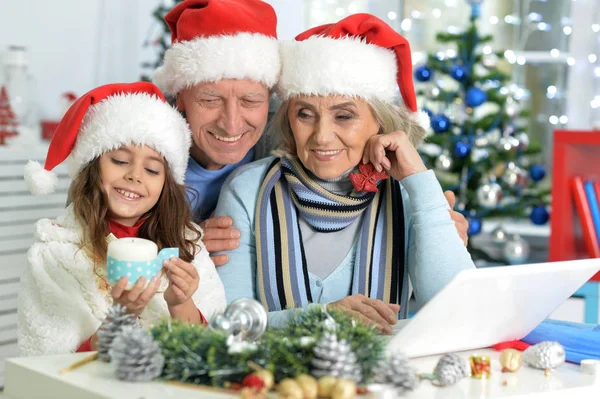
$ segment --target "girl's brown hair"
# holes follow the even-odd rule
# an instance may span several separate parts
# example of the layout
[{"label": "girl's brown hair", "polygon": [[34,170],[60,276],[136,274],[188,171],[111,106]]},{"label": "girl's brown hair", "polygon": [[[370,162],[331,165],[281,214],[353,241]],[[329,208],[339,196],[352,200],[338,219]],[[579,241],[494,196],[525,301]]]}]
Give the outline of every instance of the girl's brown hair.
[{"label": "girl's brown hair", "polygon": [[[196,251],[196,242],[201,237],[201,233],[191,220],[191,213],[186,197],[185,186],[177,183],[171,174],[169,166],[165,162],[165,183],[158,201],[152,209],[141,217],[146,219],[139,231],[139,237],[151,240],[156,243],[159,249],[168,247],[179,248],[179,258],[190,263],[194,258]],[[97,266],[106,262],[107,246],[106,238],[108,231],[108,202],[101,186],[101,175],[99,157],[85,166],[70,186],[69,195],[72,200],[75,217],[82,227],[84,234],[80,245],[93,260]]]}]

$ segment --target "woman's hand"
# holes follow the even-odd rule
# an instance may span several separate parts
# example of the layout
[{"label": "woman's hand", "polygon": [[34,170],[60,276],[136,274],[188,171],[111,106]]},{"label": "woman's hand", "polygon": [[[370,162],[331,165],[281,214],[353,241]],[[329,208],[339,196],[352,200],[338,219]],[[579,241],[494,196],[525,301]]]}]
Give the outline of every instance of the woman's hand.
[{"label": "woman's hand", "polygon": [[340,310],[361,321],[366,324],[375,326],[383,333],[388,334],[392,334],[392,325],[397,324],[397,314],[400,310],[400,306],[396,304],[387,304],[380,300],[367,297],[361,294],[346,297],[340,300],[326,305],[329,307]]},{"label": "woman's hand", "polygon": [[[392,133],[376,135],[370,138],[366,145],[363,157],[363,163],[371,162],[378,172],[384,170],[396,180],[399,181],[408,176],[427,170],[420,156],[415,148],[410,142],[407,135],[401,131],[392,132]],[[453,210],[456,200],[454,194],[450,191],[445,191],[445,195],[450,207],[450,214],[460,236],[466,246],[468,242],[468,237],[467,232],[469,224],[465,217],[460,213]]]},{"label": "woman's hand", "polygon": [[405,132],[401,131],[396,131],[385,134],[378,134],[371,137],[366,145],[363,156],[363,163],[371,162],[377,171],[385,170],[390,176],[399,181],[411,175],[422,172],[427,170],[420,156],[415,148],[410,142]]},{"label": "woman's hand", "polygon": [[138,316],[142,313],[146,306],[156,293],[159,286],[160,281],[157,276],[151,280],[147,287],[145,287],[147,280],[143,277],[139,278],[130,291],[124,290],[128,283],[127,277],[123,277],[119,281],[111,290],[111,294],[114,304],[119,304],[127,308],[128,312],[137,316]]},{"label": "woman's hand", "polygon": [[169,307],[174,307],[182,304],[191,298],[198,288],[200,279],[197,269],[193,265],[178,258],[173,257],[163,263],[163,267],[167,270],[167,276],[169,280],[169,285],[164,294],[164,298]]},{"label": "woman's hand", "polygon": [[469,225],[468,221],[462,213],[453,210],[456,200],[454,193],[451,191],[445,191],[444,194],[448,202],[450,207],[449,212],[461,239],[466,247],[468,244],[468,229]]}]

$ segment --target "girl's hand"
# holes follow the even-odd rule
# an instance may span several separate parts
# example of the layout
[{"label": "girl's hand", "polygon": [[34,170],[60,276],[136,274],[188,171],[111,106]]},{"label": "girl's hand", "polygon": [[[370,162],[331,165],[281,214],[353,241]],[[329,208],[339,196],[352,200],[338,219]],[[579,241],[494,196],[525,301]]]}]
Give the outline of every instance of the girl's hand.
[{"label": "girl's hand", "polygon": [[396,131],[391,133],[374,135],[368,141],[363,154],[363,163],[371,162],[377,171],[385,170],[388,174],[396,180],[400,181],[404,178],[427,170],[420,156],[415,148],[410,142],[407,135],[402,131]]},{"label": "girl's hand", "polygon": [[344,298],[338,301],[329,304],[326,306],[338,309],[364,323],[368,325],[373,325],[381,332],[385,334],[392,334],[392,326],[397,323],[397,314],[400,310],[400,306],[396,304],[387,304],[378,299],[369,298],[361,294],[356,294]]},{"label": "girl's hand", "polygon": [[112,288],[111,293],[114,304],[120,304],[125,307],[126,307],[128,312],[138,316],[142,313],[148,303],[156,293],[159,286],[160,280],[156,277],[153,278],[145,289],[145,287],[147,280],[143,277],[139,278],[131,290],[124,290],[128,283],[127,277],[122,277],[116,285]]},{"label": "girl's hand", "polygon": [[199,287],[199,276],[197,270],[193,265],[178,258],[173,257],[163,263],[163,267],[167,270],[167,276],[169,280],[169,285],[164,294],[164,299],[170,307],[180,305],[189,300]]}]

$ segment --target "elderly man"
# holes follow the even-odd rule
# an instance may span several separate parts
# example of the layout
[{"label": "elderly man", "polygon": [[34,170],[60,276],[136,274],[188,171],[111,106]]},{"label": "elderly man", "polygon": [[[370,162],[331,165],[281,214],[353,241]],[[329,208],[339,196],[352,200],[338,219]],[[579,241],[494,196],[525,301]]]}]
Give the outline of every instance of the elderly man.
[{"label": "elderly man", "polygon": [[[183,112],[191,128],[193,140],[185,182],[191,188],[190,201],[196,218],[204,221],[202,225],[205,231],[204,242],[210,253],[235,249],[239,244],[239,231],[232,228],[233,221],[228,217],[211,218],[223,183],[231,172],[242,165],[267,156],[277,143],[276,139],[263,134],[268,120],[270,91],[277,81],[280,65],[276,31],[276,15],[272,7],[265,2],[254,0],[187,0],[174,7],[165,17],[172,34],[172,47],[166,52],[163,66],[156,71],[154,81],[166,95],[175,97],[178,109]],[[452,217],[466,243],[467,220],[460,214],[452,211]],[[227,255],[217,255],[212,257],[216,265],[227,263]],[[453,193],[447,193],[450,205],[454,204]]]}]

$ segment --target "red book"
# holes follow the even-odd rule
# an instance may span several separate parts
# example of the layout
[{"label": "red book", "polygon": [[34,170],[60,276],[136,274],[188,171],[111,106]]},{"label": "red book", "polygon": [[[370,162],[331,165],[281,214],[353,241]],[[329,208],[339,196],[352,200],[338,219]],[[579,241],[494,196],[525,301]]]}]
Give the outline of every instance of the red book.
[{"label": "red book", "polygon": [[591,258],[600,258],[600,247],[598,244],[598,238],[595,229],[592,216],[585,191],[582,177],[573,177],[571,180],[571,187],[573,192],[574,200],[581,224],[586,245],[589,254]]}]

